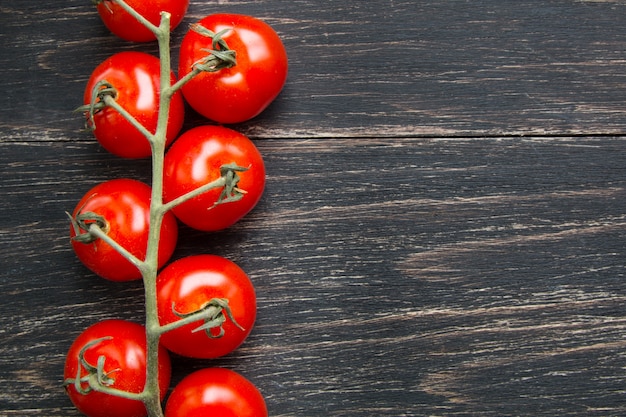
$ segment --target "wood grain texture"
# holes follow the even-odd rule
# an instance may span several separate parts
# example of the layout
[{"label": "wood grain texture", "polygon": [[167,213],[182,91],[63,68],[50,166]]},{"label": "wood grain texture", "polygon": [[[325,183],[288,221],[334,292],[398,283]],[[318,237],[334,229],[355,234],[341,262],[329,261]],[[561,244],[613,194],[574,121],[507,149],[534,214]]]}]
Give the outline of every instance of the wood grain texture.
[{"label": "wood grain texture", "polygon": [[[491,415],[618,415],[624,412],[625,321],[626,162],[622,153],[625,138],[499,139],[458,139],[332,140],[266,140],[257,142],[268,164],[268,192],[250,217],[230,231],[210,236],[184,229],[176,258],[202,251],[230,257],[250,273],[259,294],[259,320],[248,342],[235,355],[212,363],[232,367],[251,377],[264,390],[272,415]],[[5,142],[1,153],[10,169],[3,171],[2,194],[13,196],[12,218],[2,217],[3,272],[2,291],[7,302],[0,304],[3,334],[2,400],[17,416],[27,408],[46,410],[43,415],[76,415],[65,409],[59,414],[50,409],[68,404],[59,385],[64,353],[72,338],[87,324],[106,316],[142,320],[141,289],[136,285],[111,284],[96,279],[77,262],[67,244],[64,213],[98,175],[145,177],[149,169],[116,161],[90,144],[36,146]],[[177,359],[176,378],[207,363]],[[91,164],[89,177],[74,184],[79,165]],[[33,219],[33,205],[50,215]]]},{"label": "wood grain texture", "polygon": [[[236,353],[213,362],[174,358],[174,384],[191,370],[213,365],[230,367],[249,377],[263,391],[271,416],[618,416],[626,414],[626,118],[624,1],[370,1],[353,4],[336,1],[262,1],[191,1],[189,23],[214,10],[247,13],[266,19],[280,32],[290,52],[291,70],[286,90],[263,116],[235,128],[252,136],[265,158],[268,172],[266,192],[257,209],[229,231],[207,235],[183,227],[175,258],[198,253],[215,253],[233,260],[249,273],[257,288],[259,309],[256,328]],[[149,161],[120,160],[104,152],[82,129],[82,121],[73,114],[91,69],[112,52],[136,47],[107,35],[88,1],[70,0],[54,4],[31,0],[1,0],[0,21],[0,194],[5,198],[0,213],[0,416],[78,416],[61,388],[64,355],[82,328],[105,317],[143,321],[142,289],[138,283],[116,284],[97,279],[78,262],[68,245],[66,212],[94,183],[119,176],[150,181]],[[186,128],[202,122],[192,113]],[[138,49],[155,52],[154,46],[144,45]]]},{"label": "wood grain texture", "polygon": [[[415,1],[381,0],[353,3],[341,1],[264,1],[191,2],[189,15],[173,37],[174,45],[181,40],[185,26],[212,12],[234,12],[252,14],[270,22],[283,38],[290,57],[290,74],[285,91],[268,112],[240,129],[256,136],[284,137],[429,136],[583,134],[620,134],[626,129],[625,89],[626,35],[623,30],[626,5],[623,1],[603,2],[563,0],[559,1],[517,1],[512,5],[496,1]],[[74,108],[90,72],[99,62],[118,50],[132,48],[157,53],[154,44],[137,46],[112,38],[100,23],[89,1],[73,0],[43,7],[39,0],[4,0],[2,7],[0,74],[9,93],[0,98],[0,107],[14,116],[4,122],[8,129],[36,123],[57,130],[76,123],[69,112]],[[58,103],[56,109],[41,105],[53,101]],[[37,112],[23,110],[40,106]]]}]

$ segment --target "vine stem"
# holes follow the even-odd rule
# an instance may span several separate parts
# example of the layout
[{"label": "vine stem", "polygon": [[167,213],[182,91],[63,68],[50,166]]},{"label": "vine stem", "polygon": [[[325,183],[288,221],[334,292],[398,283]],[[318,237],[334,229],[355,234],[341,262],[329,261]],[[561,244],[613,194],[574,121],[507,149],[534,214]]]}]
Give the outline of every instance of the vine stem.
[{"label": "vine stem", "polygon": [[103,101],[107,107],[110,107],[117,111],[122,116],[145,137],[146,137],[151,144],[155,141],[155,135],[150,132],[133,116],[110,95],[106,95],[103,97]]},{"label": "vine stem", "polygon": [[145,301],[145,320],[147,339],[147,359],[146,382],[144,392],[148,395],[144,402],[150,417],[161,417],[163,414],[159,392],[158,371],[159,342],[161,333],[158,315],[156,286],[158,257],[158,246],[163,218],[166,212],[163,203],[163,171],[167,128],[171,99],[174,92],[171,87],[170,75],[171,71],[170,42],[170,13],[162,13],[161,24],[155,33],[158,39],[160,62],[160,91],[158,120],[156,131],[150,142],[152,149],[152,190],[150,210],[150,225],[147,252],[142,272],[144,285]]},{"label": "vine stem", "polygon": [[170,14],[166,12],[161,12],[161,21],[157,28],[138,13],[123,0],[114,0],[130,14],[155,34],[158,44],[160,63],[160,90],[158,119],[155,134],[145,134],[152,147],[152,185],[150,211],[150,222],[149,235],[145,260],[139,266],[143,277],[145,300],[145,321],[147,344],[146,380],[143,393],[144,401],[149,417],[163,417],[158,379],[159,341],[162,332],[158,316],[156,282],[158,270],[158,246],[163,218],[167,211],[163,203],[163,172],[167,127],[169,116],[171,99],[176,90],[172,88],[170,77],[171,71],[170,30]]}]

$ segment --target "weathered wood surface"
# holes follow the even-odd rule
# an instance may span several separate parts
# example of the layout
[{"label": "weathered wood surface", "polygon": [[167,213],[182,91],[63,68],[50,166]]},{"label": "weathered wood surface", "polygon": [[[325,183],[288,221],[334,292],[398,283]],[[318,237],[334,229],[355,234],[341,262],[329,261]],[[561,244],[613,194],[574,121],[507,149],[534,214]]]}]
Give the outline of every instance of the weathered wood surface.
[{"label": "weathered wood surface", "polygon": [[[260,117],[236,128],[252,136],[267,160],[268,180],[266,195],[250,216],[227,232],[207,235],[183,228],[176,257],[202,252],[221,254],[239,263],[253,278],[260,299],[257,325],[242,349],[218,361],[195,361],[175,358],[175,383],[190,370],[210,365],[228,366],[249,377],[264,392],[271,416],[407,416],[440,415],[617,416],[626,414],[626,35],[626,1],[362,1],[263,1],[192,2],[188,22],[214,11],[233,11],[263,17],[280,32],[290,53],[291,69],[287,88],[272,107]],[[65,352],[76,335],[87,325],[106,317],[143,320],[142,291],[138,284],[114,284],[95,278],[80,265],[68,245],[65,214],[92,184],[120,175],[149,180],[149,162],[120,160],[102,151],[81,129],[81,122],[73,113],[92,67],[119,48],[138,48],[107,35],[88,1],[1,0],[0,9],[0,193],[4,197],[0,225],[0,416],[77,416],[60,385]],[[202,122],[192,115],[189,126]]]}]

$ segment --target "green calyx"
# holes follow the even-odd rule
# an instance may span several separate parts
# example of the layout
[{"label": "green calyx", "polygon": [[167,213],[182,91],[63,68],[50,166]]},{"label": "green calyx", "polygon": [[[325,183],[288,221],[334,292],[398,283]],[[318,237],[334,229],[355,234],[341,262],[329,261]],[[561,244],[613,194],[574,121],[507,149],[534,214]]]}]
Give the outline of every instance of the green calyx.
[{"label": "green calyx", "polygon": [[[76,391],[84,395],[92,391],[95,388],[112,386],[115,380],[109,376],[120,369],[116,369],[108,372],[104,370],[105,360],[105,356],[99,356],[96,366],[89,363],[85,358],[86,351],[104,341],[111,340],[113,337],[104,337],[92,341],[86,344],[80,351],[78,355],[78,362],[79,364],[75,378],[69,378],[64,381],[64,386],[74,385]],[[87,370],[87,375],[82,376],[82,369]],[[82,386],[87,383],[86,387]]]},{"label": "green calyx", "polygon": [[212,49],[202,49],[209,54],[193,64],[194,69],[205,72],[215,72],[225,68],[229,68],[236,65],[236,52],[230,49],[222,36],[232,29],[225,29],[216,33],[198,24],[192,24],[191,29],[201,35],[212,39]]},{"label": "green calyx", "polygon": [[[204,320],[203,324],[193,330],[192,332],[204,331],[209,338],[221,338],[225,333],[223,326],[227,318],[241,330],[244,330],[237,322],[233,316],[227,299],[219,298],[213,298],[204,304],[203,306],[196,310],[188,313],[181,313],[176,310],[174,303],[172,305],[172,310],[174,314],[182,319],[194,317]],[[219,334],[214,334],[213,329],[219,329]]]},{"label": "green calyx", "polygon": [[75,235],[71,240],[86,244],[95,242],[98,238],[89,232],[90,227],[94,225],[98,227],[105,234],[109,232],[110,228],[108,221],[101,215],[91,212],[87,212],[83,213],[79,211],[79,214],[75,217],[66,212],[69,218],[75,234]]},{"label": "green calyx", "polygon": [[225,178],[225,184],[221,193],[214,206],[219,204],[240,201],[247,192],[237,187],[240,179],[238,172],[245,172],[249,168],[241,167],[234,163],[222,165],[220,168],[221,177]]},{"label": "green calyx", "polygon": [[109,97],[116,99],[118,94],[117,90],[107,80],[100,80],[94,87],[90,103],[79,107],[74,112],[86,113],[88,117],[86,123],[86,128],[90,130],[96,130],[95,119],[94,121],[95,114],[107,107],[106,98]]}]

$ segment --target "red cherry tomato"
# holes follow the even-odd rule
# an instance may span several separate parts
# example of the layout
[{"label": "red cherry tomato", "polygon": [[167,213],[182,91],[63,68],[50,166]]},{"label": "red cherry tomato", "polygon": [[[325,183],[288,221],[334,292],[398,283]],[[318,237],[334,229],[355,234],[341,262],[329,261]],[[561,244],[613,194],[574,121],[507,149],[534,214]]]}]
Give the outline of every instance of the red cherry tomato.
[{"label": "red cherry tomato", "polygon": [[179,137],[166,154],[164,164],[164,201],[168,202],[207,183],[220,178],[220,166],[234,163],[248,170],[236,173],[240,179],[237,187],[245,192],[241,200],[215,205],[222,192],[222,188],[208,191],[175,207],[173,212],[179,220],[193,228],[205,231],[214,231],[224,229],[234,224],[254,207],[261,197],[265,184],[265,169],[262,156],[250,139],[234,130],[217,126],[202,126],[191,129]]},{"label": "red cherry tomato", "polygon": [[[286,81],[288,70],[288,63],[286,51],[277,33],[266,23],[250,16],[231,14],[216,14],[205,17],[197,24],[216,33],[228,29],[221,37],[236,54],[236,65],[213,72],[203,72],[185,85],[182,90],[185,98],[192,108],[205,117],[220,123],[239,123],[257,116],[278,96]],[[191,29],[185,36],[180,47],[179,69],[178,73],[180,78],[191,72],[195,64],[208,55],[207,49],[213,50],[212,39]]]},{"label": "red cherry tomato", "polygon": [[[81,359],[81,351],[84,350],[83,359],[89,365],[97,368],[100,357],[104,357],[103,371],[108,379],[109,387],[133,393],[141,393],[145,387],[146,367],[146,333],[142,325],[122,320],[106,320],[88,327],[72,344],[67,355],[64,370],[64,376],[66,383],[66,390],[75,407],[89,417],[143,417],[148,414],[142,401],[121,398],[93,390],[85,394],[78,391],[75,384],[79,370],[81,379],[89,373]],[[169,386],[171,371],[169,353],[161,346],[159,350],[158,378],[161,398],[165,396]],[[80,390],[88,390],[90,385],[86,382],[80,382]]]},{"label": "red cherry tomato", "polygon": [[[116,101],[152,134],[156,131],[158,117],[160,84],[160,63],[157,57],[142,52],[124,51],[113,55],[96,67],[87,84],[84,94],[84,102],[86,106],[92,102],[94,89],[99,82],[106,80],[116,91]],[[151,156],[151,147],[144,135],[121,115],[118,111],[110,107],[105,107],[94,114],[91,122],[95,137],[106,150],[118,156],[126,158],[142,158]],[[184,102],[181,94],[177,91],[172,98],[166,136],[168,145],[172,142],[181,130],[184,120]],[[176,82],[172,72],[170,83]]]},{"label": "red cherry tomato", "polygon": [[[150,208],[151,188],[144,183],[131,179],[116,179],[99,184],[86,193],[76,206],[72,216],[76,221],[82,213],[95,213],[105,219],[107,224],[103,229],[108,229],[108,235],[136,257],[143,261],[146,254],[150,221]],[[75,239],[78,230],[79,235],[86,232],[85,228],[77,229],[74,223],[70,228],[73,249],[82,263],[99,276],[112,281],[125,281],[142,278],[140,271],[107,243],[100,239],[85,243]],[[163,266],[174,252],[178,235],[178,226],[175,218],[171,213],[167,213],[163,220],[159,243],[158,266]],[[87,220],[88,224],[94,220]]]},{"label": "red cherry tomato", "polygon": [[227,309],[216,310],[225,321],[220,326],[210,329],[193,331],[211,319],[197,321],[162,334],[161,342],[167,349],[180,355],[196,358],[213,358],[225,355],[236,349],[246,339],[253,327],[256,316],[256,297],[253,285],[244,271],[232,261],[213,255],[197,255],[180,259],[167,266],[159,275],[157,281],[157,294],[159,318],[162,325],[174,322],[186,315],[204,308],[216,308],[216,303],[208,303],[214,299],[222,299],[227,301]]},{"label": "red cherry tomato", "polygon": [[[115,2],[108,0],[98,0],[97,10],[105,26],[115,35],[125,40],[137,42],[145,42],[152,41],[156,39],[155,35]],[[159,26],[161,18],[161,11],[166,11],[171,14],[170,23],[170,31],[178,26],[183,19],[187,10],[189,4],[189,0],[125,0],[127,4],[154,25]]]},{"label": "red cherry tomato", "polygon": [[165,410],[165,417],[202,417],[209,416],[232,417],[267,417],[268,413],[263,396],[255,386],[246,378],[231,370],[220,368],[207,368],[194,372],[186,377],[175,387],[168,400]]}]

